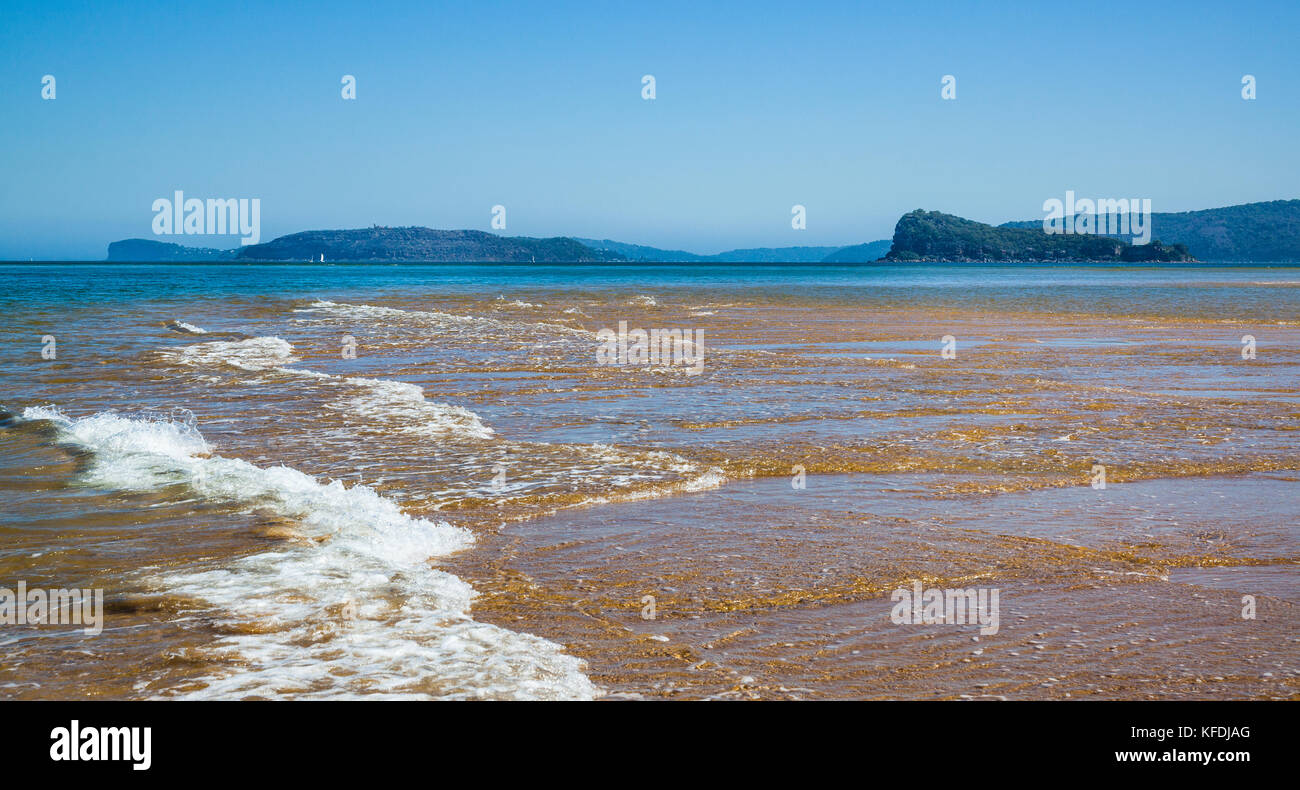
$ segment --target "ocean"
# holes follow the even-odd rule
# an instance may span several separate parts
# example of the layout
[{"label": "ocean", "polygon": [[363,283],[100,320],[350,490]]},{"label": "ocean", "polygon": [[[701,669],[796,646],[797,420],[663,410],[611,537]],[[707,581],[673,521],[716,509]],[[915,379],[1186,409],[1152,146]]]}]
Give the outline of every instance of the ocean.
[{"label": "ocean", "polygon": [[[0,588],[103,589],[103,632],[56,624],[0,624],[0,698],[893,699],[988,698],[1206,699],[1295,698],[1300,686],[1300,265],[849,266],[748,264],[458,265],[186,265],[0,264]],[[980,618],[930,617],[919,601],[931,591],[981,591]],[[623,326],[623,349],[600,357],[601,342]],[[638,328],[665,353],[637,355]]]}]

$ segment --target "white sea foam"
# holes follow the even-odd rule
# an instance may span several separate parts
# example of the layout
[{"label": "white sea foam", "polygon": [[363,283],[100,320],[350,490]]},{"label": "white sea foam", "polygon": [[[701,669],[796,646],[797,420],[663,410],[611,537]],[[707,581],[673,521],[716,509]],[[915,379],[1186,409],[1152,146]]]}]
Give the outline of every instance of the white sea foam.
[{"label": "white sea foam", "polygon": [[505,306],[532,309],[543,307],[540,305],[523,301],[518,299],[507,302],[504,296],[499,296],[497,301],[501,306]]},{"label": "white sea foam", "polygon": [[397,319],[417,319],[423,322],[444,323],[467,325],[478,323],[496,324],[500,322],[496,319],[457,315],[440,311],[410,310],[368,305],[354,305],[318,300],[305,309],[294,312],[324,311],[331,315],[345,318],[366,320]]},{"label": "white sea foam", "polygon": [[205,500],[273,513],[297,523],[303,539],[213,568],[147,577],[162,592],[194,599],[211,608],[213,616],[230,624],[257,623],[211,646],[214,653],[230,659],[187,695],[204,698],[393,696],[397,697],[590,698],[600,693],[583,673],[583,663],[547,640],[473,621],[468,611],[475,592],[458,577],[431,567],[431,560],[472,545],[472,534],[445,522],[412,517],[368,487],[321,482],[288,467],[259,468],[240,459],[217,456],[192,423],[104,414],[72,420],[53,408],[27,408],[22,417],[53,422],[61,440],[91,451],[92,461],[82,480],[83,484],[141,492],[184,483]]},{"label": "white sea foam", "polygon": [[245,340],[207,342],[164,351],[164,355],[180,363],[196,367],[216,367],[227,365],[248,371],[264,372],[269,371],[360,388],[361,392],[348,402],[348,407],[367,419],[377,419],[391,429],[435,436],[453,436],[486,439],[494,435],[493,429],[484,425],[477,414],[462,407],[427,401],[419,385],[397,381],[357,377],[343,377],[303,368],[285,367],[298,360],[290,343],[278,337],[256,337]]},{"label": "white sea foam", "polygon": [[410,310],[369,305],[356,305],[317,300],[307,307],[295,310],[295,312],[322,312],[329,316],[351,320],[385,322],[399,321],[424,326],[430,326],[446,332],[467,332],[478,333],[485,327],[534,333],[540,330],[558,333],[590,335],[594,333],[572,327],[546,322],[536,323],[487,317],[458,315],[434,310]]},{"label": "white sea foam", "polygon": [[177,320],[168,325],[168,329],[188,334],[206,334],[208,330],[182,321]]},{"label": "white sea foam", "polygon": [[369,416],[395,421],[397,430],[438,436],[447,435],[487,439],[494,435],[493,429],[484,425],[477,414],[465,408],[427,401],[420,387],[411,383],[389,380],[355,377],[344,379],[345,383],[362,388],[363,394],[352,400],[352,407]]},{"label": "white sea foam", "polygon": [[[607,497],[595,498],[591,502],[614,501],[628,501],[666,496],[670,494],[710,490],[726,484],[726,478],[721,469],[714,467],[702,470],[698,465],[681,456],[663,451],[627,451],[608,444],[594,443],[584,448],[584,456],[606,468],[621,467],[630,470],[620,474],[603,472],[610,488],[619,493]],[[673,483],[666,482],[646,488],[634,488],[638,484],[663,480],[665,471],[682,476],[683,480]],[[633,489],[624,492],[618,489]]]},{"label": "white sea foam", "polygon": [[294,355],[292,346],[286,341],[278,337],[255,337],[237,341],[210,341],[163,351],[164,355],[174,359],[179,363],[197,367],[210,367],[227,365],[248,371],[260,371],[280,367],[298,361]]}]

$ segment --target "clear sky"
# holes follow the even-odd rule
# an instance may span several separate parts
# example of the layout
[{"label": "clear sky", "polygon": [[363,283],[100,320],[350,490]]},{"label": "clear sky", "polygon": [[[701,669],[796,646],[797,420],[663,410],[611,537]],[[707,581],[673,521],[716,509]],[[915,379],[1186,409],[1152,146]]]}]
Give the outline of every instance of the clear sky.
[{"label": "clear sky", "polygon": [[[153,236],[151,203],[180,189],[190,197],[261,198],[262,240],[299,230],[380,224],[489,229],[492,205],[507,206],[507,235],[596,237],[704,252],[747,246],[838,245],[888,238],[900,214],[923,206],[989,222],[1042,218],[1042,201],[1071,189],[1085,197],[1151,197],[1154,211],[1180,211],[1300,195],[1300,2],[774,2],[300,3],[75,3],[5,0],[0,10],[0,258],[101,258],[112,239]],[[164,240],[233,248],[236,237],[160,237]],[[793,204],[807,206],[807,230],[790,228]],[[340,98],[342,75],[356,75],[357,100]],[[1257,77],[1257,100],[1240,97],[1244,74]],[[942,76],[956,76],[956,100],[941,99]],[[656,78],[656,99],[641,99],[644,74]],[[45,74],[56,77],[56,99],[40,97]]]}]

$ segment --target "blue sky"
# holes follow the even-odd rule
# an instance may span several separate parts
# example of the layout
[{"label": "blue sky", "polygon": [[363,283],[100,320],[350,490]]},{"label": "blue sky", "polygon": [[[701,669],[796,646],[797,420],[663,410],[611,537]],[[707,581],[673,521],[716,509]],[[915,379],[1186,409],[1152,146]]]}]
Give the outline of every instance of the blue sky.
[{"label": "blue sky", "polygon": [[[1041,218],[1043,201],[1071,189],[1083,197],[1151,197],[1156,212],[1300,197],[1300,44],[1300,2],[900,3],[426,3],[203,4],[4,2],[0,28],[0,258],[102,258],[109,240],[152,236],[152,201],[183,189],[188,197],[260,197],[263,240],[304,229],[410,224],[488,230],[492,205],[506,205],[508,235],[597,237],[706,252],[744,246],[839,245],[889,237],[900,214],[922,206],[989,222]],[[160,237],[181,243],[236,247],[233,237]],[[790,228],[793,204],[807,206],[807,230]],[[339,96],[343,74],[357,76],[357,100]],[[941,77],[957,77],[957,100],[941,100]],[[41,77],[56,76],[57,99],[41,100]],[[1245,73],[1257,77],[1257,100],[1240,98]],[[643,74],[656,77],[655,101],[640,98]]]}]

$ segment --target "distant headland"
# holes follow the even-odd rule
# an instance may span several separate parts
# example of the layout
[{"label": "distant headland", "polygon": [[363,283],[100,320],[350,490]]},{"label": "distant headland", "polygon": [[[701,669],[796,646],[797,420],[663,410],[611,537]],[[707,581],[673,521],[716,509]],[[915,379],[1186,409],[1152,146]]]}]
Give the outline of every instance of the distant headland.
[{"label": "distant headland", "polygon": [[891,262],[1052,262],[1065,261],[1094,262],[1172,262],[1196,260],[1183,244],[1164,245],[1159,239],[1138,246],[1112,236],[1095,234],[1050,234],[1039,228],[997,227],[938,212],[918,209],[903,216],[897,224],[892,245],[884,260]]},{"label": "distant headland", "polygon": [[[1133,244],[1134,235],[1117,233],[1046,233],[1041,220],[1016,221],[994,226],[935,211],[915,210],[900,217],[892,239],[839,247],[748,248],[707,255],[603,239],[507,237],[476,230],[438,230],[425,227],[375,227],[359,229],[306,231],[282,236],[271,241],[228,250],[192,247],[149,239],[129,239],[109,244],[107,260],[121,262],[489,262],[514,263],[681,262],[717,263],[742,262],[823,263],[914,262],[1113,262],[1129,263],[1203,260],[1241,262],[1300,261],[1300,199],[1246,204],[1191,212],[1150,214],[1148,226],[1154,235],[1148,244]],[[1098,227],[1084,215],[1077,215],[1080,227]]]}]

